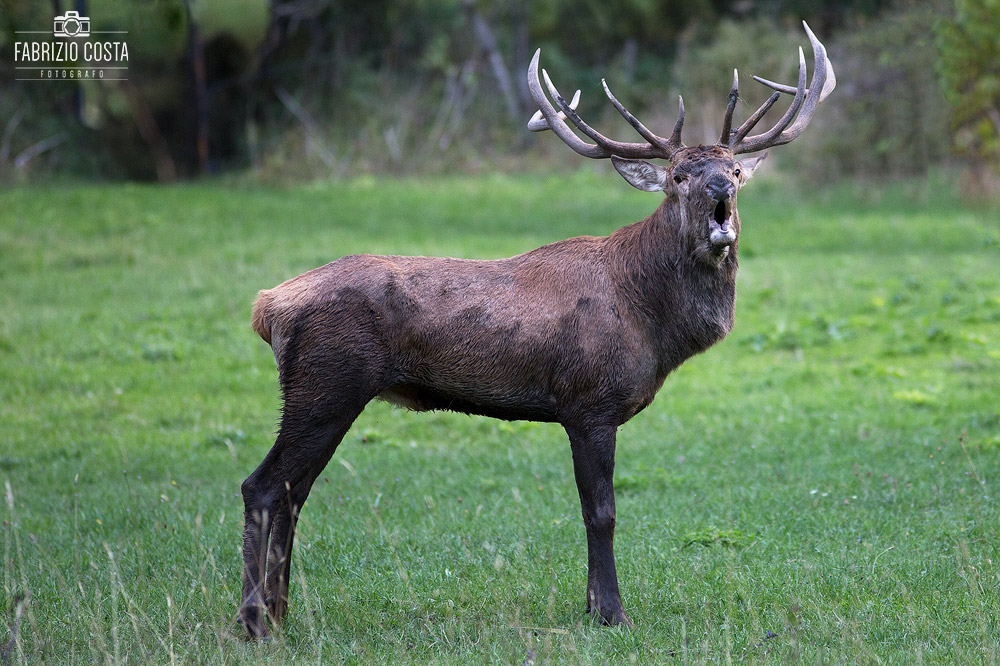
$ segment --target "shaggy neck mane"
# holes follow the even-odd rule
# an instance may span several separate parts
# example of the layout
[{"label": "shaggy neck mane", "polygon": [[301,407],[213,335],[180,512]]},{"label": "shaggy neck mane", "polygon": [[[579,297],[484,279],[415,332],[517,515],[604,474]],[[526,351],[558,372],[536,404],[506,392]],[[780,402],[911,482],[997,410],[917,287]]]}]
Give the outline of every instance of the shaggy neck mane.
[{"label": "shaggy neck mane", "polygon": [[[696,255],[695,244],[682,219],[680,201],[668,197],[652,215],[643,220],[620,229],[608,237],[606,253],[612,278],[625,297],[642,316],[650,338],[658,348],[658,354],[664,376],[689,357],[706,349],[723,338],[733,327],[736,289],[737,259],[737,243],[732,245],[728,254],[718,265],[712,265]],[[699,224],[688,219],[687,224]]]}]

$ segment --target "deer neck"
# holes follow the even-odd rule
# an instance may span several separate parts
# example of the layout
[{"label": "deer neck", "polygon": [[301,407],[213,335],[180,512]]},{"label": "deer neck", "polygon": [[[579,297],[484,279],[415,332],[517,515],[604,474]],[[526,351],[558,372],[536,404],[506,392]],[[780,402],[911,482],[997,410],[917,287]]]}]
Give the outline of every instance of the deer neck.
[{"label": "deer neck", "polygon": [[728,255],[714,266],[695,255],[693,244],[684,232],[689,220],[684,220],[681,205],[668,198],[653,214],[644,220],[620,229],[609,237],[609,262],[620,292],[658,350],[658,357],[665,374],[691,356],[701,352],[726,336],[733,326],[736,290],[737,244],[731,246]]}]

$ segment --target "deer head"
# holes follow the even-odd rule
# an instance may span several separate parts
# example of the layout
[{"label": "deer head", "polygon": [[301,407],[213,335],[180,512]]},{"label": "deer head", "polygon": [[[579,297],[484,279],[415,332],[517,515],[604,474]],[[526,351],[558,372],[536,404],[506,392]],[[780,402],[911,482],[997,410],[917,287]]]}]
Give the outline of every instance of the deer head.
[{"label": "deer head", "polygon": [[[799,69],[797,86],[786,86],[755,76],[755,80],[776,91],[736,129],[732,128],[733,113],[739,97],[738,74],[735,70],[719,141],[713,145],[685,146],[681,139],[684,116],[683,98],[679,98],[677,120],[668,139],[652,133],[620,103],[602,79],[604,91],[614,107],[645,141],[631,144],[609,139],[592,128],[576,112],[580,96],[579,89],[569,102],[560,94],[543,68],[542,75],[549,94],[560,108],[555,108],[544,92],[538,73],[540,50],[536,51],[529,66],[528,83],[532,97],[539,108],[527,125],[530,131],[551,130],[577,153],[593,159],[609,158],[619,173],[633,186],[644,191],[663,191],[671,202],[677,203],[682,238],[686,238],[698,256],[712,263],[722,261],[737,242],[740,226],[735,196],[767,154],[737,161],[736,155],[756,152],[792,141],[805,129],[818,105],[836,86],[835,76],[825,48],[803,21],[814,55],[814,69],[811,84],[806,86],[806,64],[803,52],[799,47]],[[774,126],[765,132],[750,136],[750,132],[779,98],[782,93],[793,95],[791,104]],[[566,123],[567,119],[584,135],[592,140],[593,144],[583,141]],[[670,163],[666,167],[648,162],[643,159],[663,159]]]}]

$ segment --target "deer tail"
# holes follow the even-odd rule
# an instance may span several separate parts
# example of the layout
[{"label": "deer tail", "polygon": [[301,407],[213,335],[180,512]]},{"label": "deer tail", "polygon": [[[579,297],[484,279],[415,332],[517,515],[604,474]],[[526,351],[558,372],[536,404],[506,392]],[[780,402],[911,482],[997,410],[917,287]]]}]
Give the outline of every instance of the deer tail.
[{"label": "deer tail", "polygon": [[273,298],[270,290],[261,290],[258,294],[253,307],[252,314],[252,326],[255,332],[267,343],[271,345],[271,318],[272,320],[271,306]]}]

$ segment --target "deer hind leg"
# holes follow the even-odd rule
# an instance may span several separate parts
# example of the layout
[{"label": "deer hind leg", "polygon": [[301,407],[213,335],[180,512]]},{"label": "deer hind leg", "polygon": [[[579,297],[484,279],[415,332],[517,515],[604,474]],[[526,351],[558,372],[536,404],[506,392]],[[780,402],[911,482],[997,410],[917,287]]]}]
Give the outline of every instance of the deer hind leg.
[{"label": "deer hind leg", "polygon": [[[296,485],[287,484],[285,488],[286,492],[273,517],[267,548],[266,567],[263,596],[268,620],[275,626],[280,625],[286,615],[288,606],[292,548],[298,517],[314,482],[329,460],[329,455],[317,464],[310,466],[308,474]],[[348,429],[344,428],[342,432],[334,435],[330,451],[331,455]]]},{"label": "deer hind leg", "polygon": [[327,464],[354,420],[377,391],[362,389],[365,382],[357,377],[345,377],[346,369],[360,367],[354,364],[337,362],[338,373],[325,373],[314,365],[309,369],[313,380],[321,372],[324,381],[297,382],[283,373],[282,381],[285,398],[280,429],[274,445],[257,468],[241,485],[245,507],[243,543],[243,586],[239,618],[251,640],[268,636],[267,621],[276,624],[282,620],[287,609],[291,552],[297,518],[315,480]]},{"label": "deer hind leg", "polygon": [[348,431],[351,425],[364,406],[362,404],[348,420],[342,418],[340,428],[334,433],[327,452],[319,456],[310,463],[307,473],[296,486],[286,483],[284,496],[274,515],[267,548],[266,569],[264,584],[264,600],[269,620],[276,626],[281,624],[288,609],[291,557],[296,527],[299,515],[313,484]]},{"label": "deer hind leg", "polygon": [[267,620],[276,625],[281,622],[287,609],[289,576],[295,525],[300,511],[316,478],[326,465],[353,421],[363,408],[364,404],[342,413],[331,422],[316,426],[309,432],[302,432],[301,426],[291,428],[296,434],[289,434],[287,405],[283,424],[275,444],[257,469],[247,478],[242,487],[245,509],[243,558],[244,562],[243,586],[240,619],[251,639],[267,637]]},{"label": "deer hind leg", "polygon": [[279,626],[283,620],[288,608],[288,588],[290,577],[292,547],[297,520],[315,476],[311,474],[295,488],[286,487],[287,493],[277,510],[272,523],[268,542],[263,595],[267,618],[273,626]]}]

